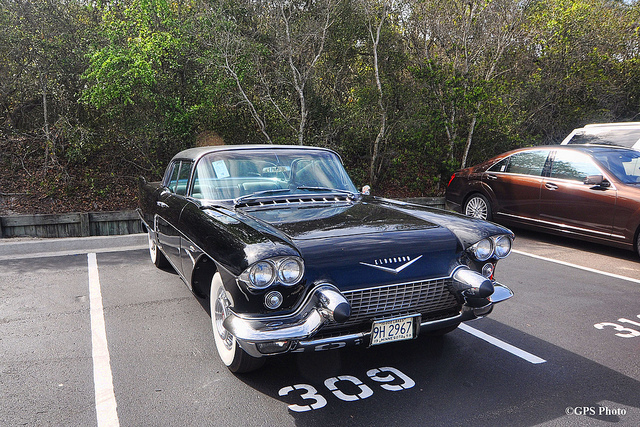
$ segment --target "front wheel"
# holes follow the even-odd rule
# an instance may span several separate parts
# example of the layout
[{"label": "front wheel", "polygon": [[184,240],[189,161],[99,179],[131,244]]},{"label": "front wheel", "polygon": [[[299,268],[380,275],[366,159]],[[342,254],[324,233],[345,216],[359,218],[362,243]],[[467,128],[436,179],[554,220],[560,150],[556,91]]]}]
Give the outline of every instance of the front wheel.
[{"label": "front wheel", "polygon": [[491,207],[490,203],[486,197],[481,194],[478,193],[474,194],[465,202],[463,211],[465,215],[472,217],[481,219],[486,220],[491,220],[492,216],[491,211]]},{"label": "front wheel", "polygon": [[229,312],[229,302],[219,273],[216,273],[212,279],[210,297],[210,307],[212,327],[217,351],[222,361],[232,373],[244,373],[256,370],[263,366],[265,362],[264,358],[256,358],[251,356],[241,349],[233,335],[225,329],[223,323]]}]

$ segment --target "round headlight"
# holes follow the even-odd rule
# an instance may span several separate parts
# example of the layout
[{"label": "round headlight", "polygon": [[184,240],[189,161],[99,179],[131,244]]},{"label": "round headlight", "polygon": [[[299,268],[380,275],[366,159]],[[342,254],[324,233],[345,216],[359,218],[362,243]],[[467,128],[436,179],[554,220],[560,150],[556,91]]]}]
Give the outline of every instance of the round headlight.
[{"label": "round headlight", "polygon": [[493,254],[493,244],[492,240],[488,239],[484,239],[472,246],[473,253],[475,258],[480,261],[485,261],[489,259]]},{"label": "round headlight", "polygon": [[303,267],[302,262],[294,258],[286,258],[279,264],[278,271],[278,277],[282,284],[291,286],[297,283],[302,278],[303,272]]},{"label": "round headlight", "polygon": [[274,281],[275,277],[275,268],[273,264],[265,261],[262,261],[255,264],[250,268],[249,275],[250,284],[254,287],[259,289],[263,289],[269,286]]},{"label": "round headlight", "polygon": [[511,237],[504,235],[496,238],[495,241],[495,254],[497,258],[504,258],[510,254],[512,246]]}]

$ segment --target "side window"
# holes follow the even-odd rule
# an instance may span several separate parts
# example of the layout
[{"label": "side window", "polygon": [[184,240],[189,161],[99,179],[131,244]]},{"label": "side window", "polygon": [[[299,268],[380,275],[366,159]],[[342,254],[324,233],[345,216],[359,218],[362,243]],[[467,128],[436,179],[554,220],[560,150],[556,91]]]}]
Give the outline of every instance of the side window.
[{"label": "side window", "polygon": [[509,157],[503,159],[489,168],[488,171],[493,172],[506,172],[509,161]]},{"label": "side window", "polygon": [[198,199],[202,199],[203,198],[202,189],[200,183],[198,172],[199,168],[196,168],[194,172],[193,183],[194,181],[193,186],[191,194],[191,196]]},{"label": "side window", "polygon": [[180,195],[186,195],[188,182],[192,166],[192,162],[182,161],[180,169],[178,176],[177,184],[175,192]]},{"label": "side window", "polygon": [[[499,162],[490,169],[493,171],[499,171],[508,173],[529,175],[534,176],[542,176],[549,152],[549,150],[536,150],[517,153]],[[493,168],[498,168],[497,170]]]},{"label": "side window", "polygon": [[180,168],[180,162],[174,162],[172,165],[171,170],[169,174],[169,179],[167,183],[166,184],[167,188],[172,192],[175,192],[177,185],[178,179],[178,175]]},{"label": "side window", "polygon": [[167,183],[167,187],[170,191],[180,195],[185,195],[192,166],[192,163],[187,161],[177,161],[172,164],[171,169],[169,173],[169,178]]},{"label": "side window", "polygon": [[558,151],[556,154],[552,164],[551,177],[554,178],[578,181],[582,182],[588,175],[601,175],[602,173],[588,157],[574,152],[562,151]]}]

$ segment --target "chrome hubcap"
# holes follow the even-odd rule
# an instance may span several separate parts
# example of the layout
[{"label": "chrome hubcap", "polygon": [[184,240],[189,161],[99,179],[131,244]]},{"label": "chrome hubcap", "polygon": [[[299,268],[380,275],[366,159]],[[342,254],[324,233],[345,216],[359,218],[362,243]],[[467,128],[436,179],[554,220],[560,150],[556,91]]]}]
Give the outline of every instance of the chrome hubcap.
[{"label": "chrome hubcap", "polygon": [[482,199],[478,197],[473,197],[468,203],[465,211],[465,215],[477,218],[486,219],[487,217],[487,211],[488,211],[486,203]]},{"label": "chrome hubcap", "polygon": [[155,260],[156,252],[156,246],[155,242],[151,236],[151,235],[148,236],[149,248],[149,253],[150,251],[151,258]]},{"label": "chrome hubcap", "polygon": [[224,344],[224,345],[227,350],[231,350],[233,346],[233,336],[224,328],[223,323],[224,320],[227,316],[227,312],[228,302],[224,294],[224,290],[220,288],[220,290],[214,304],[215,329]]}]

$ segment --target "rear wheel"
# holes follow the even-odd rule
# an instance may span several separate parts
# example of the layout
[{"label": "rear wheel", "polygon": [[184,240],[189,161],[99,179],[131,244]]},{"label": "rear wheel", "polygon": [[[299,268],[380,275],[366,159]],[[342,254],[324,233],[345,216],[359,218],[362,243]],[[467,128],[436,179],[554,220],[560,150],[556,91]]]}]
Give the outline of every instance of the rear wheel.
[{"label": "rear wheel", "polygon": [[640,256],[640,230],[639,230],[636,235],[635,248],[636,253]]},{"label": "rear wheel", "polygon": [[491,220],[492,216],[490,203],[484,195],[476,193],[469,197],[465,203],[463,211],[465,215],[472,217],[481,219],[486,220]]},{"label": "rear wheel", "polygon": [[256,358],[251,356],[241,349],[233,335],[224,327],[223,322],[229,313],[228,308],[230,305],[224,288],[219,273],[216,273],[212,279],[210,297],[210,306],[212,327],[217,351],[222,361],[232,373],[244,373],[256,370],[263,366],[265,362],[264,358]]},{"label": "rear wheel", "polygon": [[157,243],[151,232],[152,231],[148,231],[148,238],[150,258],[156,267],[161,268],[167,267],[169,263],[165,256],[158,247]]}]

